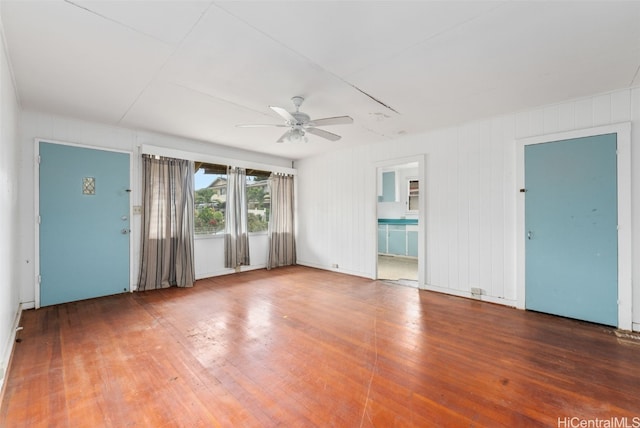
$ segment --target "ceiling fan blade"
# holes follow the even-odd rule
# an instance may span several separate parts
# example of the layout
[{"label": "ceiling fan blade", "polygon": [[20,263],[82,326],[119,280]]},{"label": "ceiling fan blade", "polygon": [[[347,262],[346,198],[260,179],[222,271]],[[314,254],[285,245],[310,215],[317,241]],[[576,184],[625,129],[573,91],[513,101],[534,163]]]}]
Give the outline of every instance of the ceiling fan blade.
[{"label": "ceiling fan blade", "polygon": [[239,124],[234,126],[244,128],[248,128],[267,127],[288,127],[288,125],[284,124]]},{"label": "ceiling fan blade", "polygon": [[282,143],[286,141],[285,140],[289,139],[291,132],[291,130],[287,130],[276,142],[278,143]]},{"label": "ceiling fan blade", "polygon": [[330,125],[353,124],[353,119],[349,116],[339,116],[337,117],[332,117],[312,120],[309,124],[311,126],[324,126]]},{"label": "ceiling fan blade", "polygon": [[273,106],[269,106],[272,110],[282,117],[288,122],[291,124],[295,124],[297,122],[294,116],[286,110],[284,108]]},{"label": "ceiling fan blade", "polygon": [[307,128],[306,131],[307,132],[315,135],[332,141],[336,141],[342,138],[338,135],[324,130],[313,128]]}]

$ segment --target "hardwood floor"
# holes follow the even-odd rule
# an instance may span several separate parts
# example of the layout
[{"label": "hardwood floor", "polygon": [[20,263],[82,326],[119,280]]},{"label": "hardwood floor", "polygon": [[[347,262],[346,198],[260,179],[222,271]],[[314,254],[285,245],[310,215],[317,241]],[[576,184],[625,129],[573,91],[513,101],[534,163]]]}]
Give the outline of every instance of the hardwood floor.
[{"label": "hardwood floor", "polygon": [[120,295],[26,311],[0,411],[0,427],[240,427],[483,426],[570,426],[571,421],[603,419],[640,423],[640,346],[618,342],[611,328],[302,267],[250,272],[198,281],[194,289],[171,289]]}]

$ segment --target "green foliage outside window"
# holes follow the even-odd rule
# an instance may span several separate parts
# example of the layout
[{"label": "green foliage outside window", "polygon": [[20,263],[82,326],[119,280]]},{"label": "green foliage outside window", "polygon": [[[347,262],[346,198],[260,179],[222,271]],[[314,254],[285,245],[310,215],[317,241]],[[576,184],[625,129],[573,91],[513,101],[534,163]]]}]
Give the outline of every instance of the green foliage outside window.
[{"label": "green foliage outside window", "polygon": [[[207,235],[224,233],[225,223],[226,176],[218,171],[226,168],[218,168],[212,173],[206,172],[206,166],[201,171],[196,173],[196,177],[200,176],[200,181],[204,187],[194,191],[194,223],[196,235]],[[247,175],[246,190],[248,209],[248,230],[251,233],[268,231],[270,211],[270,199],[268,181],[268,174],[262,175]],[[211,177],[207,181],[205,177]]]},{"label": "green foliage outside window", "polygon": [[268,228],[268,221],[265,216],[249,213],[248,216],[248,228],[249,232],[257,232],[266,231]]},{"label": "green foliage outside window", "polygon": [[[194,217],[195,217],[194,226],[196,234],[214,234],[223,232],[225,227],[224,204],[217,204],[210,202],[196,202]],[[200,190],[195,192],[196,196]],[[210,190],[208,189],[200,189],[203,190]]]}]

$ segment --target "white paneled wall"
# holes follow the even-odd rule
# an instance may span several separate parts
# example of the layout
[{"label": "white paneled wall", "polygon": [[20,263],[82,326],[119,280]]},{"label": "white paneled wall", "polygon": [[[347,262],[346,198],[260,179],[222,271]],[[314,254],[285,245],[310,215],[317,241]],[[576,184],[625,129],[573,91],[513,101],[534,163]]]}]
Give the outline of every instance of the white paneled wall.
[{"label": "white paneled wall", "polygon": [[23,262],[16,250],[19,244],[20,237],[18,233],[19,215],[18,209],[19,185],[19,146],[17,121],[19,108],[10,68],[4,48],[4,36],[0,27],[0,191],[0,390],[3,385],[17,326],[20,303],[20,294],[18,272],[18,266]]},{"label": "white paneled wall", "polygon": [[[640,88],[635,88],[631,93],[631,97],[630,120],[632,121],[631,138],[631,199],[632,205],[631,209],[632,223],[632,285],[633,301],[632,305],[634,330],[640,331],[640,221],[640,113]],[[616,107],[612,109],[620,114],[615,117],[624,117],[624,113],[619,111],[623,109]]]},{"label": "white paneled wall", "polygon": [[[321,268],[331,269],[335,263],[339,266],[339,271],[362,276],[370,276],[375,267],[374,261],[370,258],[372,248],[376,245],[377,222],[376,213],[377,194],[375,169],[368,160],[368,150],[363,146],[340,151],[338,156],[325,155],[308,162],[300,162],[304,167],[298,170],[297,182],[298,232],[297,246],[298,250],[298,263]],[[368,199],[369,204],[361,202]]]},{"label": "white paneled wall", "polygon": [[[516,203],[520,195],[516,186],[516,139],[609,124],[632,121],[632,165],[640,165],[639,132],[634,132],[640,122],[640,88],[631,90],[622,90],[524,112],[511,114],[465,124],[461,126],[373,145],[361,146],[298,161],[299,224],[298,257],[300,263],[330,270],[337,263],[338,270],[371,278],[375,277],[376,219],[376,191],[375,164],[380,161],[424,154],[426,158],[426,180],[422,194],[426,199],[426,273],[423,287],[469,297],[471,286],[485,289],[485,300],[512,305],[516,303]],[[640,265],[637,260],[633,267],[634,289],[634,322],[640,322]],[[640,171],[633,171],[632,200],[635,213],[640,213]],[[635,224],[633,245],[636,254],[640,254],[640,224]]]}]

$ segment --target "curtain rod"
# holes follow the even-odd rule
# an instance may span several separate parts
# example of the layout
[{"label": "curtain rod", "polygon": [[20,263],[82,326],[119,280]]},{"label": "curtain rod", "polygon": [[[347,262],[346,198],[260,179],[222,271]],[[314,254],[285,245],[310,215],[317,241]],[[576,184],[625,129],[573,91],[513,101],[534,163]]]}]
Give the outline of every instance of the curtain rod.
[{"label": "curtain rod", "polygon": [[214,155],[198,153],[178,149],[174,149],[144,144],[141,147],[141,154],[148,154],[190,160],[196,162],[203,162],[217,164],[230,165],[247,169],[251,169],[297,175],[297,169],[275,165],[230,158],[220,157]]}]

